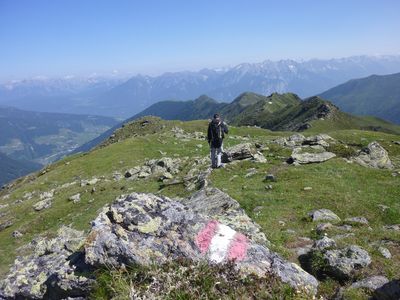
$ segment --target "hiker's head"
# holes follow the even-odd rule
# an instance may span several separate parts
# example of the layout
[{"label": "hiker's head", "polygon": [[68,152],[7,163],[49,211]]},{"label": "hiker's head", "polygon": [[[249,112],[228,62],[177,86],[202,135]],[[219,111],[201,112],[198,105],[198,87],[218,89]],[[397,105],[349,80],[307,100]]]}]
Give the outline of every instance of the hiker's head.
[{"label": "hiker's head", "polygon": [[213,119],[215,122],[219,122],[220,120],[220,116],[217,112],[215,115],[214,113]]}]

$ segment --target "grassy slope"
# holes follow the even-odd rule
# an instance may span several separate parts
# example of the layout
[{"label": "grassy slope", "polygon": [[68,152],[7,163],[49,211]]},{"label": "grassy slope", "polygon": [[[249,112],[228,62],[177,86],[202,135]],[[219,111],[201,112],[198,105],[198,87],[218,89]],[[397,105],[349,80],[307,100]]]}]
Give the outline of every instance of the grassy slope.
[{"label": "grassy slope", "polygon": [[[295,259],[287,248],[300,236],[316,236],[312,229],[316,226],[303,218],[310,209],[327,208],[336,212],[341,218],[362,215],[370,219],[372,231],[365,228],[356,228],[354,242],[366,248],[373,256],[374,263],[364,272],[369,273],[383,273],[391,278],[400,276],[400,255],[399,247],[390,248],[395,257],[390,261],[384,260],[371,245],[371,242],[389,238],[400,243],[400,236],[396,233],[382,230],[382,224],[400,223],[399,185],[400,177],[393,177],[390,171],[369,169],[346,163],[340,158],[321,164],[293,167],[284,166],[282,162],[289,154],[288,150],[273,146],[265,154],[270,162],[266,164],[257,164],[246,162],[229,166],[225,169],[214,171],[211,178],[213,184],[226,191],[233,197],[238,200],[250,216],[261,225],[269,240],[273,242],[273,248],[288,258]],[[103,176],[111,178],[113,171],[123,171],[131,167],[142,164],[146,159],[162,157],[159,150],[168,153],[164,156],[178,156],[202,157],[208,154],[206,142],[195,140],[182,141],[173,137],[170,129],[176,125],[188,131],[204,131],[207,121],[175,122],[162,122],[161,130],[148,129],[150,134],[129,138],[130,130],[138,131],[128,126],[119,133],[122,141],[98,149],[88,154],[70,157],[49,167],[46,173],[36,178],[21,180],[12,191],[9,199],[0,199],[0,204],[11,203],[21,198],[26,191],[46,191],[74,180]],[[123,193],[135,192],[160,192],[168,196],[183,196],[187,195],[182,186],[172,186],[159,191],[159,182],[155,178],[141,181],[102,181],[96,185],[96,193],[90,194],[91,186],[83,187],[75,185],[56,192],[52,208],[39,212],[33,212],[32,204],[38,202],[38,197],[0,210],[9,214],[4,218],[14,218],[14,225],[0,232],[0,273],[4,274],[16,254],[16,248],[27,243],[37,234],[44,232],[51,235],[62,224],[71,224],[74,228],[88,230],[90,221],[96,216],[101,207]],[[351,130],[324,130],[335,138],[359,147],[377,139],[389,152],[394,162],[400,167],[400,146],[391,143],[392,140],[400,140],[400,136],[374,132]],[[275,137],[289,134],[254,128],[241,127],[232,129],[230,135],[247,137],[251,141],[267,142]],[[274,173],[278,179],[270,191],[265,190],[264,175],[270,172]],[[81,201],[78,205],[68,201],[68,197],[78,192],[82,193]],[[258,168],[258,175],[244,179],[248,168]],[[332,292],[334,284],[328,281],[322,285],[322,290],[328,293]],[[11,238],[11,233],[15,230],[21,230],[25,235],[20,239]],[[239,143],[239,139],[226,139],[225,147]],[[384,213],[376,205],[385,204],[391,208]],[[291,235],[284,231],[288,228],[296,230],[296,235]],[[312,186],[312,191],[303,191],[304,186]],[[287,225],[281,226],[278,221],[284,221]],[[195,146],[199,144],[203,144],[202,149]],[[240,175],[230,181],[234,174]]]}]

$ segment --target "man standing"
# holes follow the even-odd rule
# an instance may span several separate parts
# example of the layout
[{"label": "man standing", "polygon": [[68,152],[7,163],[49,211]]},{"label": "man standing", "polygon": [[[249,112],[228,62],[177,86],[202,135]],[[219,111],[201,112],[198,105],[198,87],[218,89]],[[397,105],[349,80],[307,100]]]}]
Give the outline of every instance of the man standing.
[{"label": "man standing", "polygon": [[223,149],[223,143],[224,135],[228,133],[228,128],[225,122],[222,121],[219,114],[214,114],[213,120],[209,123],[208,130],[208,142],[210,146],[210,150],[211,162],[212,168],[218,168],[222,167],[221,160],[222,153]]}]

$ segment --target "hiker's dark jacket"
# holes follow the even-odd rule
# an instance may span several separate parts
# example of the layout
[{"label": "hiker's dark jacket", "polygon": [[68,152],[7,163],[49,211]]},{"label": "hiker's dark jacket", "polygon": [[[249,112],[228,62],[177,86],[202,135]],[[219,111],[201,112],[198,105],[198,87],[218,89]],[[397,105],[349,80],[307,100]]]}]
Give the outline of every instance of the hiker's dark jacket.
[{"label": "hiker's dark jacket", "polygon": [[228,131],[228,126],[223,122],[217,122],[213,120],[209,123],[208,130],[208,136],[207,134],[208,141],[211,147],[216,148],[220,148],[222,145],[223,140],[226,133],[227,135]]}]

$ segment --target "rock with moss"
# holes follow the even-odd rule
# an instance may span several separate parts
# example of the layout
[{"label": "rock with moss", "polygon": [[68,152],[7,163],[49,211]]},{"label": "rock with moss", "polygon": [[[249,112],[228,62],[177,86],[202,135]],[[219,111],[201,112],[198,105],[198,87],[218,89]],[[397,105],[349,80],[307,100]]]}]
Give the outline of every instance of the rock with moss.
[{"label": "rock with moss", "polygon": [[70,297],[84,296],[88,294],[92,280],[89,278],[80,274],[81,271],[89,269],[84,262],[84,254],[78,250],[83,246],[84,238],[83,233],[64,226],[59,229],[58,236],[52,239],[40,238],[33,241],[30,245],[32,254],[24,257],[18,257],[14,263],[5,279],[0,283],[0,298],[11,299],[62,299]]},{"label": "rock with moss", "polygon": [[[286,261],[263,245],[252,240],[262,239],[258,228],[240,209],[237,202],[215,189],[209,189],[205,192],[196,194],[190,199],[181,203],[159,195],[134,193],[124,198],[117,199],[113,204],[106,206],[93,223],[92,228],[85,243],[86,263],[96,267],[111,266],[119,267],[132,263],[142,265],[166,263],[171,260],[183,258],[195,261],[205,261],[211,263],[234,263],[236,269],[243,274],[255,274],[262,276],[272,272],[284,282],[296,288],[315,293],[318,283],[316,279],[295,264]],[[225,198],[215,204],[211,203],[220,197]],[[240,210],[237,214],[233,213],[236,209]],[[206,208],[206,199],[210,203]],[[236,228],[244,231],[241,234]]]},{"label": "rock with moss", "polygon": [[383,169],[392,169],[394,168],[392,163],[387,152],[379,143],[375,141],[376,142],[371,142],[368,146],[360,150],[357,156],[353,157],[352,160],[357,163],[363,166],[367,167]]},{"label": "rock with moss", "polygon": [[368,266],[371,262],[371,258],[367,251],[356,245],[352,245],[341,249],[328,250],[323,253],[323,256],[327,265],[326,266],[326,270],[331,276],[340,280],[346,280],[352,277],[356,271],[363,268]]}]

